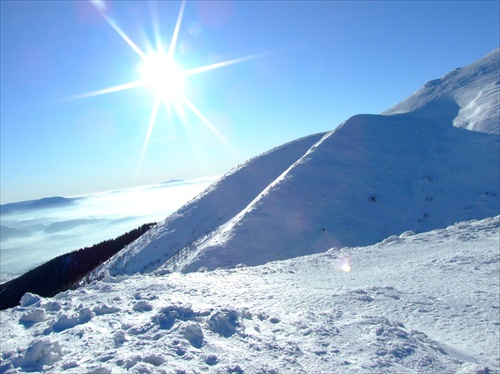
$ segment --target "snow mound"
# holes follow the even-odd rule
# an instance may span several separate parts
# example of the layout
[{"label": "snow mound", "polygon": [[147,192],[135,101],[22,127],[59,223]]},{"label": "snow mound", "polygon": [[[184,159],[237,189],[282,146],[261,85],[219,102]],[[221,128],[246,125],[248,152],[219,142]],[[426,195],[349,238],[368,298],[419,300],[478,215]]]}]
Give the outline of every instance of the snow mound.
[{"label": "snow mound", "polygon": [[32,293],[26,292],[22,297],[20,301],[20,305],[24,307],[32,305],[39,303],[41,299],[40,296],[37,295]]},{"label": "snow mound", "polygon": [[223,309],[211,315],[207,322],[208,326],[211,331],[216,333],[224,337],[229,337],[236,333],[238,328],[239,328],[243,325],[239,321],[239,314],[237,311],[228,309]]},{"label": "snow mound", "polygon": [[19,367],[26,371],[38,371],[43,370],[44,366],[50,366],[62,358],[62,353],[60,344],[56,340],[55,342],[49,339],[36,338],[28,347],[24,353],[15,359],[13,363],[15,367]]}]

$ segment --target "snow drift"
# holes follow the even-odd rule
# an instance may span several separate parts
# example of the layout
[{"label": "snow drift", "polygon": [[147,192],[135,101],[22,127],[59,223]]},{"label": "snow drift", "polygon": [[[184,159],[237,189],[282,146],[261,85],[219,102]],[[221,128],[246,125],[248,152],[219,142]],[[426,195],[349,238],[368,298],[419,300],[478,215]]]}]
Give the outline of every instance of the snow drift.
[{"label": "snow drift", "polygon": [[233,267],[239,264],[253,265],[324,251],[333,247],[368,245],[407,230],[422,232],[444,227],[459,221],[496,216],[499,212],[499,75],[499,48],[477,62],[428,83],[414,94],[382,115],[356,115],[331,132],[313,135],[281,146],[251,160],[225,175],[205,192],[190,202],[112,259],[97,272],[102,276],[107,272],[112,275],[150,272],[157,269],[191,271],[201,268]]}]

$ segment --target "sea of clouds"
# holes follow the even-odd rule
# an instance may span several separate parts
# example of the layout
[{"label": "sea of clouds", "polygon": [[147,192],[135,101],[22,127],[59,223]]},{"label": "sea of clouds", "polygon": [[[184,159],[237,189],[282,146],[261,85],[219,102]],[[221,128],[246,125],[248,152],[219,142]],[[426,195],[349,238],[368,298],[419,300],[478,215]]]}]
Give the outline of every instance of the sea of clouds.
[{"label": "sea of clouds", "polygon": [[66,198],[59,197],[2,205],[0,212],[1,231],[0,236],[0,283],[7,281],[59,255],[118,236],[145,223],[161,221],[185,203],[201,192],[214,181],[214,177],[185,181],[171,181],[156,185],[107,192],[78,197]]}]

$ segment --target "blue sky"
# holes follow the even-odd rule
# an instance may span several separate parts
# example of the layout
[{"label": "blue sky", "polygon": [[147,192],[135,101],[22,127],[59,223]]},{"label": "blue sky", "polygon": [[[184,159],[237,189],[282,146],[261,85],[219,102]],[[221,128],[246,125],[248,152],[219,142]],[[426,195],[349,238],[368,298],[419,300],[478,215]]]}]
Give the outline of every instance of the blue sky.
[{"label": "blue sky", "polygon": [[179,69],[184,71],[244,57],[252,58],[184,78],[183,96],[193,105],[161,106],[151,121],[156,93],[145,87],[76,99],[78,96],[142,79],[140,68],[143,61],[131,44],[147,55],[160,38],[168,49],[181,7],[181,2],[107,2],[96,4],[81,1],[49,2],[1,2],[1,204],[50,196],[73,196],[176,179],[187,179],[224,173],[241,162],[282,143],[313,133],[331,130],[351,116],[360,113],[380,113],[408,96],[428,81],[480,58],[499,46],[499,3],[495,1],[364,2],[236,1],[186,3],[178,32],[174,57]]}]

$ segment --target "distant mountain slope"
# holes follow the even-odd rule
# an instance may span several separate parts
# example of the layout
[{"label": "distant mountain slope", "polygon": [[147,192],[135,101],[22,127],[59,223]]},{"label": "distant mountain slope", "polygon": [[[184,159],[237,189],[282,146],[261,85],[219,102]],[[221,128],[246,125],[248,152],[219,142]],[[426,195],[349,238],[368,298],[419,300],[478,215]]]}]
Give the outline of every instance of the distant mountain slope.
[{"label": "distant mountain slope", "polygon": [[[240,263],[251,265],[323,251],[333,247],[368,245],[407,230],[421,232],[443,227],[459,221],[498,215],[500,189],[499,138],[498,69],[499,53],[498,49],[476,63],[448,74],[440,80],[431,81],[413,95],[382,115],[362,115],[354,116],[330,133],[316,135],[296,141],[254,159],[215,183],[208,191],[182,208],[103,266],[98,272],[109,271],[112,275],[151,271],[158,268],[191,271],[201,268],[233,267]],[[176,261],[166,261],[181,249]],[[254,181],[253,174],[258,170],[258,178]]]},{"label": "distant mountain slope", "polygon": [[51,197],[34,200],[19,202],[5,204],[0,206],[0,212],[3,214],[21,212],[27,211],[32,209],[55,208],[74,204],[79,198],[69,198],[61,197],[55,196],[57,197]]}]

